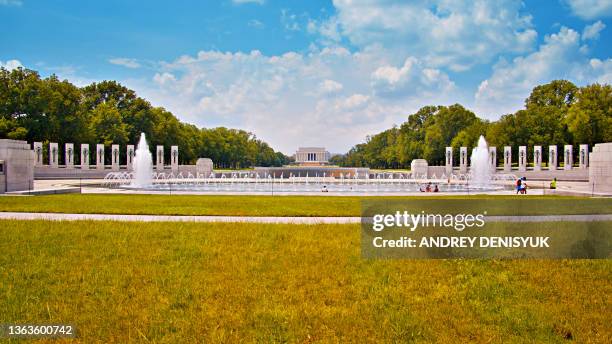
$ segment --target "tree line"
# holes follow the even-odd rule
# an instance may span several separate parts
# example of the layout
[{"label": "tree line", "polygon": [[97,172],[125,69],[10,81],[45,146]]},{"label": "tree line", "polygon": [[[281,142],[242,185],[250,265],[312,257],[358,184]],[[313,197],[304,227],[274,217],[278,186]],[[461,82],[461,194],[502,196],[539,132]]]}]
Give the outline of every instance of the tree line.
[{"label": "tree line", "polygon": [[375,168],[408,168],[413,159],[425,158],[431,165],[443,165],[445,161],[445,147],[450,146],[454,147],[454,161],[458,161],[458,147],[465,146],[470,148],[475,146],[480,135],[484,135],[489,145],[498,147],[498,162],[502,163],[503,146],[513,146],[513,161],[517,161],[518,146],[523,145],[528,147],[528,156],[533,156],[533,145],[542,145],[543,162],[548,160],[548,145],[558,145],[561,152],[561,145],[572,144],[576,152],[579,144],[588,144],[591,148],[595,143],[612,142],[612,87],[608,85],[593,84],[581,88],[566,80],[556,80],[549,83],[535,87],[525,102],[525,108],[514,113],[505,115],[496,121],[489,121],[479,118],[471,111],[458,104],[447,106],[425,106],[413,114],[409,115],[406,122],[377,134],[367,137],[366,142],[358,144],[350,149],[348,153],[332,157],[331,162],[343,166],[361,166]]},{"label": "tree line", "polygon": [[[145,133],[151,150],[157,145],[164,145],[168,156],[170,145],[179,145],[179,163],[192,164],[200,157],[210,157],[217,168],[243,168],[253,166],[280,166],[289,162],[289,157],[273,149],[266,143],[247,131],[222,127],[214,128],[200,128],[180,121],[170,112],[161,107],[155,107],[131,90],[115,81],[103,81],[80,88],[65,80],[60,80],[54,75],[42,79],[36,71],[22,68],[11,70],[0,68],[0,138],[59,143],[60,147],[65,143],[82,143],[95,144],[99,143],[124,145],[138,142],[141,132]],[[122,148],[121,153],[124,162],[126,152]],[[110,153],[105,157],[110,160]]]}]

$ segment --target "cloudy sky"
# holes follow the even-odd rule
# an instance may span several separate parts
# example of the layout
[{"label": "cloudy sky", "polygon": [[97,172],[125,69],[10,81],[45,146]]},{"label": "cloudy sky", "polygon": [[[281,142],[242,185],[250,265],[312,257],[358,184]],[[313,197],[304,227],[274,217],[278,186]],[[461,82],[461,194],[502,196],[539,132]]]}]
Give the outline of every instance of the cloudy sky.
[{"label": "cloudy sky", "polygon": [[249,130],[285,153],[290,154],[299,146],[324,146],[333,152],[345,152],[368,135],[398,124],[423,105],[462,103],[483,118],[494,119],[520,108],[533,86],[561,77],[582,85],[595,82],[612,83],[612,0],[552,0],[530,1],[496,0],[424,0],[404,1],[382,0],[286,1],[264,0],[182,1],[66,1],[0,0],[0,65],[10,69],[21,66],[37,70],[44,76],[54,73],[79,85],[107,79],[117,80],[133,89],[156,105],[169,109],[183,121],[206,127],[225,126]]}]

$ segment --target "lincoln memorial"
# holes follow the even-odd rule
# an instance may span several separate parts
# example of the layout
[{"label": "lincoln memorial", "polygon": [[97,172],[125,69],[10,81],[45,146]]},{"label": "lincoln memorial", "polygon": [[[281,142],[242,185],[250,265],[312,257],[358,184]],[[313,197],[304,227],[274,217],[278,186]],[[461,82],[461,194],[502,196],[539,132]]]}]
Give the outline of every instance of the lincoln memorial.
[{"label": "lincoln memorial", "polygon": [[326,165],[329,163],[330,153],[322,147],[299,147],[295,154],[295,162],[300,165],[305,166],[317,166]]}]

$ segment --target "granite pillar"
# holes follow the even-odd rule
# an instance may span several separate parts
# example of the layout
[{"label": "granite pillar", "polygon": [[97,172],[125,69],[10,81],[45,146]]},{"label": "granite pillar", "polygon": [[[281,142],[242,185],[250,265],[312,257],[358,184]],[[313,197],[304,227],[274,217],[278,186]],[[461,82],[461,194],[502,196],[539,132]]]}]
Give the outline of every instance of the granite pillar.
[{"label": "granite pillar", "polygon": [[35,166],[41,166],[44,164],[43,161],[43,147],[42,142],[34,142],[33,147],[33,148],[35,155]]},{"label": "granite pillar", "polygon": [[81,169],[89,169],[90,159],[90,151],[89,144],[81,144],[81,156],[80,154]]},{"label": "granite pillar", "polygon": [[445,167],[446,175],[450,177],[451,173],[452,175],[453,163],[453,148],[451,147],[446,147],[446,153],[445,151],[446,157]]},{"label": "granite pillar", "polygon": [[156,148],[156,170],[159,172],[163,171],[164,167],[164,146],[160,145],[159,144]]},{"label": "granite pillar", "polygon": [[179,161],[179,153],[178,146],[174,145],[175,146],[171,146],[171,168],[173,172],[177,172],[178,171]]},{"label": "granite pillar", "polygon": [[58,147],[58,143],[50,143],[49,146],[49,165],[52,167],[57,167],[59,163],[58,160],[59,156]]},{"label": "granite pillar", "polygon": [[99,169],[103,170],[105,168],[104,153],[104,145],[102,144],[97,144],[96,147],[96,168]]},{"label": "granite pillar", "polygon": [[468,167],[468,162],[467,147],[460,147],[460,173],[467,173]]},{"label": "granite pillar", "polygon": [[72,143],[66,143],[65,146],[65,166],[68,168],[73,168],[74,166],[74,144]]},{"label": "granite pillar", "polygon": [[518,166],[518,172],[522,172],[526,171],[527,167],[527,147],[525,146],[519,146]]},{"label": "granite pillar", "polygon": [[133,161],[135,153],[135,150],[134,145],[127,145],[126,152],[126,166],[128,170],[132,170],[133,168]]},{"label": "granite pillar", "polygon": [[114,143],[111,147],[111,169],[114,171],[118,171],[120,168],[120,156],[119,145]]},{"label": "granite pillar", "polygon": [[589,153],[588,145],[586,144],[582,144],[580,145],[579,146],[579,168],[581,169],[585,169],[588,167]]},{"label": "granite pillar", "polygon": [[542,161],[542,146],[534,146],[534,171],[541,171]]},{"label": "granite pillar", "polygon": [[505,146],[504,149],[504,171],[509,172],[512,170],[512,151],[511,146]]},{"label": "granite pillar", "polygon": [[548,166],[549,170],[556,170],[558,165],[558,159],[557,146],[555,145],[550,145],[549,148]]},{"label": "granite pillar", "polygon": [[573,166],[573,149],[572,145],[565,145],[564,148],[564,170],[571,170]]}]

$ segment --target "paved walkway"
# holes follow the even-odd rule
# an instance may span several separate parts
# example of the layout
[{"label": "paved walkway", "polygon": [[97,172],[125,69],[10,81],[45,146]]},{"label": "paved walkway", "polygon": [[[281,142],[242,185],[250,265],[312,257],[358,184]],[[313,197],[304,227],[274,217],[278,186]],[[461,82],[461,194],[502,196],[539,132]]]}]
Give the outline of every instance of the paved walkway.
[{"label": "paved walkway", "polygon": [[[128,222],[132,221],[143,222],[237,222],[260,223],[322,224],[342,224],[361,223],[361,217],[270,217],[242,216],[188,216],[166,215],[133,215],[111,214],[82,214],[48,213],[6,212],[0,212],[0,220],[42,220],[65,221],[87,220],[102,221],[119,221]],[[612,214],[605,214],[601,215],[552,215],[530,216],[486,216],[486,222],[556,222],[560,221],[579,222],[606,221],[612,221]]]}]

